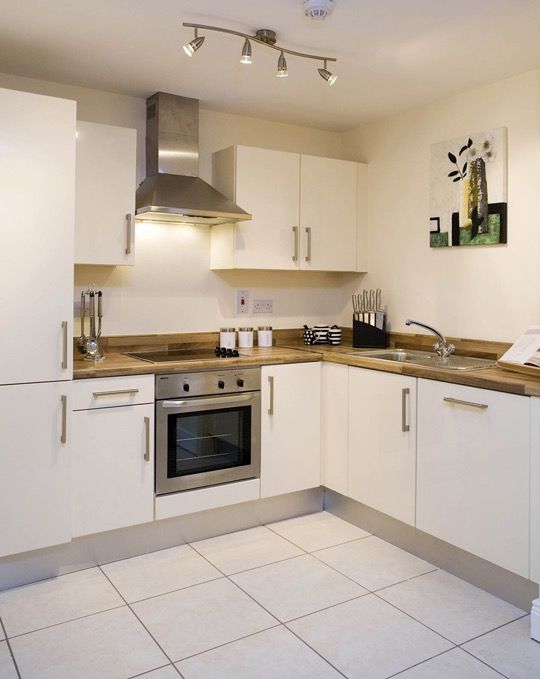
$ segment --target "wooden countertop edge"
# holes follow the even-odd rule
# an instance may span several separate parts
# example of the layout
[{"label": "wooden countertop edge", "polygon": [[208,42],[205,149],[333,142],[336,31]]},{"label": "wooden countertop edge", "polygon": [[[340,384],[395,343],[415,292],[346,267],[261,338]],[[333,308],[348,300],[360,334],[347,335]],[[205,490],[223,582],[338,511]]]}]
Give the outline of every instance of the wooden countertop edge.
[{"label": "wooden countertop edge", "polygon": [[74,380],[93,378],[168,373],[203,370],[235,368],[293,363],[322,361],[434,380],[526,396],[540,396],[540,380],[507,371],[497,366],[490,368],[462,372],[429,368],[415,365],[394,363],[356,354],[351,354],[352,347],[326,347],[325,346],[280,346],[264,349],[242,350],[251,354],[235,359],[210,359],[162,364],[145,363],[139,360],[120,354],[112,353],[101,363],[94,365],[79,359],[74,362]]}]

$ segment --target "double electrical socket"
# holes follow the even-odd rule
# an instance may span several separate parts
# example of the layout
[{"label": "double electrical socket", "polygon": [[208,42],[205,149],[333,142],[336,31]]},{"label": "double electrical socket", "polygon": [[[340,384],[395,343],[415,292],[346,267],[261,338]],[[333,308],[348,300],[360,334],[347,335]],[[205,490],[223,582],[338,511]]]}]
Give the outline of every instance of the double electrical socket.
[{"label": "double electrical socket", "polygon": [[[238,289],[236,292],[236,314],[250,314],[250,294],[248,289]],[[273,314],[273,299],[255,299],[253,302],[253,307],[252,312],[255,314]]]}]

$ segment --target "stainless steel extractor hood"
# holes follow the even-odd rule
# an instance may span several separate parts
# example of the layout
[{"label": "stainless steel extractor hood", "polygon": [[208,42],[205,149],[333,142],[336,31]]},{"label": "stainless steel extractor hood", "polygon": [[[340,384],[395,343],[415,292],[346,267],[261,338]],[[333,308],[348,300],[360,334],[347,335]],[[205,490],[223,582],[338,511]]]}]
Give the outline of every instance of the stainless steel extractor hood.
[{"label": "stainless steel extractor hood", "polygon": [[136,219],[145,221],[215,225],[229,222],[252,219],[251,215],[239,207],[198,176],[199,154],[198,147],[199,125],[199,100],[163,93],[157,93],[147,99],[146,173],[147,177],[139,186],[136,196]]}]

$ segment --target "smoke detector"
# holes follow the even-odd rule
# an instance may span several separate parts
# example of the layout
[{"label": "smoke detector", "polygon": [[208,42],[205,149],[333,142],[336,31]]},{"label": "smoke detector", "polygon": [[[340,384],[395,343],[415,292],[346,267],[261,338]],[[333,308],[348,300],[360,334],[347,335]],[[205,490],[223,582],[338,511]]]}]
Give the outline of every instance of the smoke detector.
[{"label": "smoke detector", "polygon": [[311,19],[318,21],[326,19],[332,12],[334,7],[335,1],[333,0],[304,0],[304,11],[306,16]]}]

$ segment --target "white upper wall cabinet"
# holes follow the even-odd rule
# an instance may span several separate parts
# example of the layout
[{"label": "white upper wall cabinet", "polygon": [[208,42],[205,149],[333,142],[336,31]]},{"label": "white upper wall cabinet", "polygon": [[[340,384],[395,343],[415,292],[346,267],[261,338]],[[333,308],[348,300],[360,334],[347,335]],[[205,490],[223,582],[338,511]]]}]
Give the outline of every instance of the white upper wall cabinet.
[{"label": "white upper wall cabinet", "polygon": [[2,321],[2,355],[0,361],[0,384],[6,384],[70,380],[72,376],[73,263],[76,107],[74,101],[4,89],[0,89],[0,202],[2,209],[0,224],[0,317]]},{"label": "white upper wall cabinet", "polygon": [[302,155],[301,160],[301,192],[300,213],[301,253],[300,268],[318,271],[355,271],[357,267],[357,215],[358,163],[354,162]]},{"label": "white upper wall cabinet", "polygon": [[364,261],[358,258],[359,244],[363,239],[358,230],[365,228],[365,221],[358,216],[366,207],[357,200],[360,194],[365,197],[364,185],[366,180],[365,166],[352,162],[242,146],[234,146],[215,153],[213,157],[213,182],[215,187],[253,215],[253,220],[213,227],[211,231],[211,269],[259,269],[337,271],[356,271],[364,268]]},{"label": "white upper wall cabinet", "polygon": [[136,130],[128,128],[78,121],[77,126],[75,254],[75,264],[113,265],[134,265],[135,237],[134,225],[136,182]]}]

